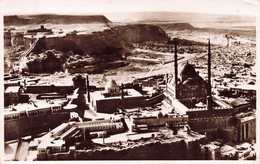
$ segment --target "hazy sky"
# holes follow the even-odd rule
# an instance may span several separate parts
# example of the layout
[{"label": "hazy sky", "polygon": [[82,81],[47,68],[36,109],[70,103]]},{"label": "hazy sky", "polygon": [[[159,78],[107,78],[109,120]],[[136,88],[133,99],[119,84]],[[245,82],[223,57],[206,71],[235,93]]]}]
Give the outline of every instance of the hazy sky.
[{"label": "hazy sky", "polygon": [[212,13],[223,14],[236,14],[255,15],[256,11],[256,7],[248,2],[255,0],[2,0],[3,5],[2,6],[4,15],[17,14],[36,14],[40,13],[73,14],[99,13],[118,12],[130,12],[149,11],[153,11],[190,12]]}]

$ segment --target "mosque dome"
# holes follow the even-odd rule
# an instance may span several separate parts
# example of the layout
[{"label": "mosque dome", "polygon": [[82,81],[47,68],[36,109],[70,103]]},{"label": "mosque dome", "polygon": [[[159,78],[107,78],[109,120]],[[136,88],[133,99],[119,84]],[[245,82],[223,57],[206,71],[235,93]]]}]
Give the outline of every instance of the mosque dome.
[{"label": "mosque dome", "polygon": [[191,77],[186,79],[183,83],[185,85],[202,85],[206,83],[202,78],[203,77],[197,76],[193,77]]},{"label": "mosque dome", "polygon": [[180,75],[183,77],[192,77],[197,76],[197,74],[193,66],[194,65],[188,64],[190,63],[186,63],[183,68],[183,70],[182,70]]}]

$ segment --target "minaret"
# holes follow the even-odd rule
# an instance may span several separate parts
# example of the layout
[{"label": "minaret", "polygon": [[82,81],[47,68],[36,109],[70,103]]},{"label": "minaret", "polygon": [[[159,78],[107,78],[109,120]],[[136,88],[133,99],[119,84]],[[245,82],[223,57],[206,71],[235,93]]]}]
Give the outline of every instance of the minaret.
[{"label": "minaret", "polygon": [[88,98],[88,102],[90,102],[90,92],[89,81],[88,74],[87,76],[87,90]]},{"label": "minaret", "polygon": [[175,65],[174,63],[175,67],[175,98],[178,99],[177,89],[178,79],[178,71],[177,56],[177,38],[174,38],[175,42],[175,50],[174,61]]},{"label": "minaret", "polygon": [[207,96],[207,108],[208,110],[212,110],[212,100],[211,85],[211,59],[210,44],[210,40],[209,38],[208,45],[208,81]]},{"label": "minaret", "polygon": [[123,100],[124,102],[124,86],[122,82],[121,84],[121,110],[123,110],[124,106],[123,107],[124,103]]}]

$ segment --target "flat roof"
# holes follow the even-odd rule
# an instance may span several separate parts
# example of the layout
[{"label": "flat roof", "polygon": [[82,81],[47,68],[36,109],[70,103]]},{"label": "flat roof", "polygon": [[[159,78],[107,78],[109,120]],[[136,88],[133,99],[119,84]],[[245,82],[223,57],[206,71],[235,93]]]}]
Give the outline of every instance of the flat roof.
[{"label": "flat roof", "polygon": [[235,87],[230,87],[232,90],[233,88],[236,89],[251,90],[256,90],[256,85],[240,85],[236,87],[234,86]]},{"label": "flat roof", "polygon": [[[103,95],[104,91],[96,91],[91,93],[91,98],[92,96],[95,100],[99,100],[114,99],[121,99],[121,94],[119,95],[114,96],[106,97]],[[124,98],[141,97],[143,97],[143,95],[134,89],[124,89],[124,91],[128,92],[128,95],[124,95]]]},{"label": "flat roof", "polygon": [[16,84],[20,82],[22,80],[11,80],[13,81],[7,80],[9,81],[5,81],[4,84]]},{"label": "flat roof", "polygon": [[20,86],[11,86],[13,87],[8,87],[5,91],[5,93],[18,93],[20,88]]},{"label": "flat roof", "polygon": [[11,109],[7,110],[9,111],[4,111],[6,115],[7,114],[19,114],[21,112],[19,111],[14,111]]},{"label": "flat roof", "polygon": [[219,99],[218,99],[213,96],[212,97],[213,101],[221,107],[228,108],[232,108],[232,106]]},{"label": "flat roof", "polygon": [[217,86],[217,88],[224,89],[234,89],[249,90],[256,90],[256,85],[248,85],[244,84],[246,85],[241,85],[234,87],[236,86]]},{"label": "flat roof", "polygon": [[255,115],[249,115],[251,116],[240,117],[236,117],[242,122],[244,122],[256,119],[256,116]]},{"label": "flat roof", "polygon": [[59,140],[47,139],[43,141],[42,141],[37,148],[40,149],[44,149],[48,147],[60,147],[66,142],[63,140]]},{"label": "flat roof", "polygon": [[17,104],[17,105],[13,107],[15,110],[19,111],[32,110],[36,110],[46,108],[48,108],[52,106],[60,106],[56,104],[51,104],[43,102],[39,102],[35,103],[35,104],[37,107],[34,106],[34,104],[24,103]]}]

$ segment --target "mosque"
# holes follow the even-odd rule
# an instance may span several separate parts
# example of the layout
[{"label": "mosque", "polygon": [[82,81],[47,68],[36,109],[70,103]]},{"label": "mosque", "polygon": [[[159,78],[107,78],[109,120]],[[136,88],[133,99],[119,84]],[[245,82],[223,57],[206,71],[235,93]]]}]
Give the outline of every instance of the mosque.
[{"label": "mosque", "polygon": [[144,98],[142,94],[136,90],[131,88],[132,89],[124,89],[124,85],[119,86],[113,79],[110,79],[105,87],[105,90],[101,91],[97,91],[91,92],[90,97],[90,109],[91,109],[96,112],[105,113],[113,113],[119,111],[119,109],[124,110],[124,109],[128,109],[138,107],[143,105],[143,98]]},{"label": "mosque", "polygon": [[175,80],[175,79],[172,78],[167,87],[169,95],[170,94],[180,100],[181,104],[182,103],[189,108],[193,108],[197,105],[195,104],[201,103],[206,104],[208,83],[201,78],[199,75],[195,70],[193,66],[187,62],[184,66],[183,69],[180,74],[180,78],[177,78],[177,84]]},{"label": "mosque", "polygon": [[175,41],[175,69],[173,78],[167,80],[166,90],[164,93],[166,102],[170,104],[175,112],[181,115],[188,115],[189,119],[188,123],[191,128],[192,129],[199,132],[216,133],[219,135],[219,130],[221,130],[221,134],[226,134],[223,136],[227,136],[231,137],[230,140],[237,140],[243,136],[241,132],[241,128],[236,122],[236,114],[234,108],[228,104],[223,101],[218,99],[211,94],[211,61],[210,44],[209,40],[208,47],[208,77],[207,81],[200,77],[192,65],[187,62],[184,66],[180,74],[178,74],[177,51],[177,44]]},{"label": "mosque", "polygon": [[212,102],[213,104],[211,93],[211,68],[210,70],[211,64],[210,43],[209,41],[208,66],[208,81],[205,81],[194,68],[195,67],[187,62],[184,66],[180,74],[178,74],[177,51],[177,43],[175,43],[175,56],[174,54],[175,62],[175,66],[174,77],[169,80],[167,78],[166,95],[166,99],[173,105],[173,101],[177,100],[188,108],[194,108],[198,106],[198,105],[202,105],[203,106],[207,104],[207,109],[210,110],[212,109]]}]

